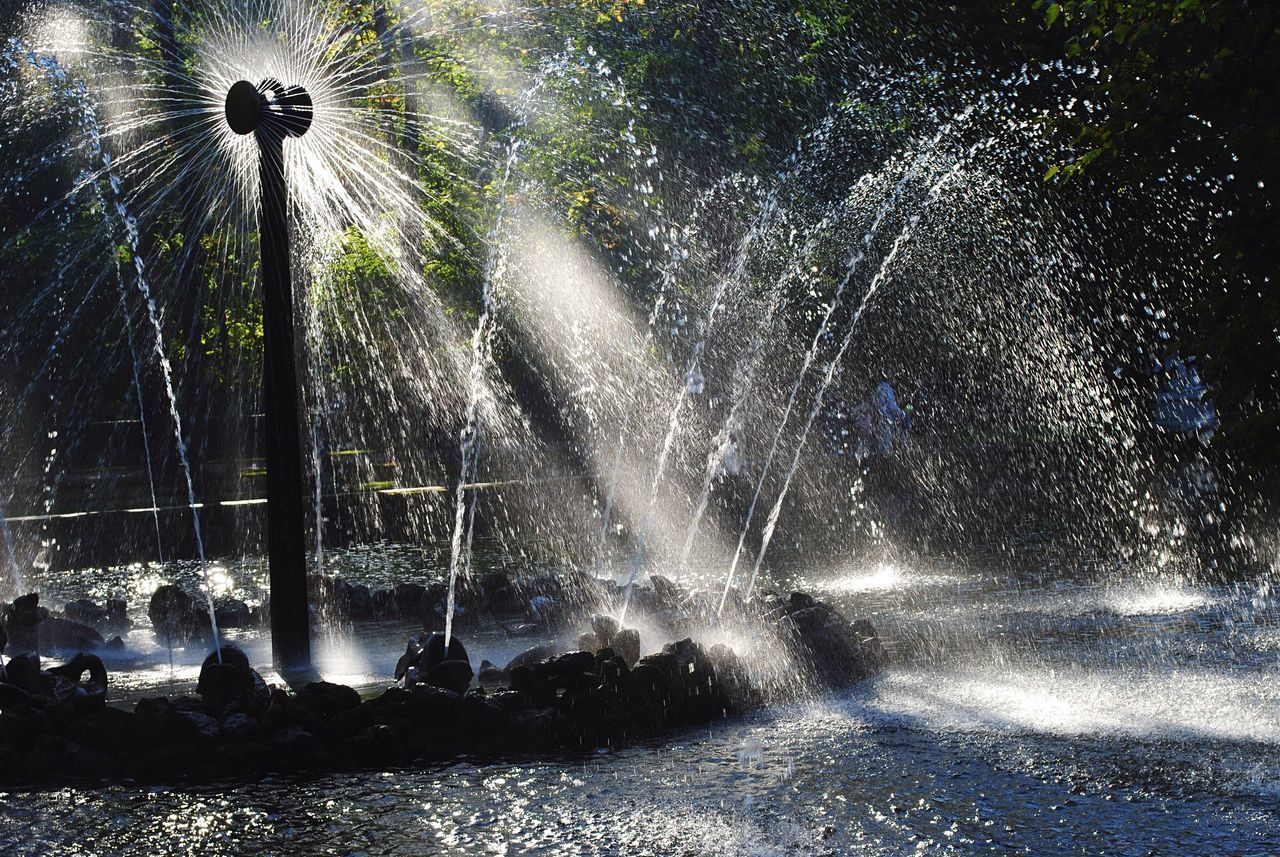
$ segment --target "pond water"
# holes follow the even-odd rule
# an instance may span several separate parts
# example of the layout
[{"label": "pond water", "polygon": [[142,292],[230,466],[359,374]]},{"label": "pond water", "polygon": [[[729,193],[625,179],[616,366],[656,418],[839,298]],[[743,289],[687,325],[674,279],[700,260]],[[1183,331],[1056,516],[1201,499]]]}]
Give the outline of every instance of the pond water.
[{"label": "pond water", "polygon": [[[1163,853],[1268,854],[1280,851],[1280,616],[1266,579],[1214,587],[1169,578],[1107,583],[1121,575],[1041,576],[1005,563],[933,565],[885,562],[793,580],[877,624],[895,658],[889,671],[859,688],[672,735],[663,742],[562,759],[475,765],[464,758],[443,767],[201,785],[77,787],[0,798],[0,852],[10,854],[107,853],[294,854],[642,854]],[[362,630],[371,677],[396,655],[396,628]],[[477,648],[502,646],[496,637]]]}]

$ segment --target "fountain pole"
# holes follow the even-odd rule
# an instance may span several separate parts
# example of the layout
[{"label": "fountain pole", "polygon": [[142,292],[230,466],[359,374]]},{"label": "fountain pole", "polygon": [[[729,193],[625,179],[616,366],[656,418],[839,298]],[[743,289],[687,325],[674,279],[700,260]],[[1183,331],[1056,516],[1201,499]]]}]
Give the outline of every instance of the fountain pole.
[{"label": "fountain pole", "polygon": [[312,119],[312,102],[303,87],[285,87],[271,79],[256,86],[244,80],[235,84],[228,93],[226,105],[227,122],[237,134],[254,132],[258,143],[261,202],[259,230],[263,289],[265,444],[267,479],[267,529],[273,659],[278,669],[307,671],[311,661],[304,522],[303,468],[293,323],[293,302],[288,231],[288,201],[284,162],[284,138],[304,135]]}]

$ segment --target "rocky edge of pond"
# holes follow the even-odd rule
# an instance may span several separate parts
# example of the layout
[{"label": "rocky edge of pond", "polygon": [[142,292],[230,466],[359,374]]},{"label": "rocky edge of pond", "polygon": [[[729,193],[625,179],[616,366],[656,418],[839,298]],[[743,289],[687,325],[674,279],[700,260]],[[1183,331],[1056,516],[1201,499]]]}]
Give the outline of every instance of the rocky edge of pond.
[{"label": "rocky edge of pond", "polygon": [[294,692],[266,684],[239,650],[224,644],[221,664],[212,653],[202,668],[196,696],[144,698],[130,711],[106,705],[107,673],[97,656],[81,652],[66,665],[43,670],[36,655],[11,656],[0,675],[0,783],[10,787],[84,780],[201,780],[299,770],[319,771],[397,767],[450,760],[465,755],[480,759],[560,755],[623,745],[746,712],[814,690],[849,686],[880,671],[888,658],[869,621],[851,622],[827,605],[799,592],[786,597],[771,595],[757,601],[759,617],[789,651],[795,674],[759,687],[737,655],[723,644],[704,647],[689,637],[664,646],[662,651],[640,657],[638,633],[596,614],[579,640],[580,650],[556,654],[543,645],[531,648],[503,668],[483,661],[477,673],[457,636],[446,651],[442,634],[427,632],[411,644],[396,669],[397,684],[366,700],[352,687],[317,680]]}]

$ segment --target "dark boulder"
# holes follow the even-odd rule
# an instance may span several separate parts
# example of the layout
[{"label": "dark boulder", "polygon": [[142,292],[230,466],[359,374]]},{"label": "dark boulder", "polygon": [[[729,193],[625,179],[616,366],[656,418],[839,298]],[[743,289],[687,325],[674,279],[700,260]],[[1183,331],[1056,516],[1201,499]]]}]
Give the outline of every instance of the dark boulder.
[{"label": "dark boulder", "polygon": [[532,706],[537,707],[550,705],[556,700],[556,686],[546,674],[535,665],[519,666],[510,671],[510,689],[515,692],[526,696]]},{"label": "dark boulder", "polygon": [[441,632],[433,632],[428,637],[423,647],[423,651],[418,663],[419,668],[428,672],[444,661],[463,661],[469,665],[469,657],[464,646],[456,634],[451,636],[447,650],[445,644],[445,634]]},{"label": "dark boulder", "polygon": [[39,593],[28,593],[14,599],[11,606],[14,613],[22,613],[38,609],[39,605]]},{"label": "dark boulder", "polygon": [[428,721],[437,724],[451,725],[457,721],[462,695],[449,689],[430,685],[419,685],[409,690],[410,710],[416,719]]},{"label": "dark boulder", "polygon": [[501,572],[491,572],[480,576],[478,583],[478,588],[484,599],[484,604],[495,610],[508,611],[519,609],[515,591],[508,576]]},{"label": "dark boulder", "polygon": [[583,688],[592,687],[598,684],[595,653],[584,651],[567,653],[543,662],[533,667],[548,678],[557,691],[571,692]]},{"label": "dark boulder", "polygon": [[554,647],[545,644],[531,647],[513,658],[506,666],[504,670],[507,674],[512,673],[516,668],[531,665],[547,659],[554,655]]},{"label": "dark boulder", "polygon": [[127,628],[130,624],[127,613],[127,602],[122,597],[110,597],[106,603],[106,627],[113,629]]},{"label": "dark boulder", "polygon": [[81,623],[57,617],[49,616],[35,626],[37,634],[37,646],[40,651],[59,650],[91,650],[103,645],[106,641],[97,630]]},{"label": "dark boulder", "polygon": [[215,605],[215,618],[220,629],[241,628],[246,628],[251,626],[253,622],[253,616],[247,604],[243,600],[232,598],[223,598]]},{"label": "dark boulder", "polygon": [[384,764],[403,760],[405,747],[400,733],[393,727],[387,724],[370,724],[360,731],[344,740],[339,748],[340,754],[355,763],[365,765],[371,763]]},{"label": "dark boulder", "polygon": [[851,623],[827,605],[796,592],[784,606],[778,629],[785,635],[789,635],[799,658],[826,687],[841,687],[868,678],[881,670],[887,663],[887,656],[870,622]]},{"label": "dark boulder", "polygon": [[626,628],[618,631],[612,638],[611,647],[616,654],[625,662],[628,667],[633,667],[639,662],[641,655],[641,643],[639,633],[636,629]]},{"label": "dark boulder", "polygon": [[362,707],[368,706],[375,722],[399,722],[410,726],[426,721],[437,723],[452,723],[456,718],[461,695],[450,690],[427,685],[417,685],[409,689],[396,687],[388,688],[383,694],[368,701]]},{"label": "dark boulder", "polygon": [[461,722],[469,739],[478,743],[482,749],[495,750],[503,743],[510,723],[511,712],[502,705],[490,699],[481,689],[469,691],[463,696],[461,707]]},{"label": "dark boulder", "polygon": [[39,656],[33,653],[24,653],[9,658],[4,670],[6,683],[21,689],[31,696],[43,698],[51,689],[52,684],[48,676],[42,670]]},{"label": "dark boulder", "polygon": [[789,597],[788,602],[788,608],[791,612],[813,608],[817,603],[814,598],[806,593],[798,592],[792,592]]},{"label": "dark boulder", "polygon": [[500,687],[506,683],[506,677],[503,671],[487,660],[482,660],[477,678],[479,686],[488,689],[494,689]]},{"label": "dark boulder", "polygon": [[345,739],[357,734],[373,724],[373,707],[368,704],[361,704],[357,707],[336,713],[325,725],[323,735],[329,741]]},{"label": "dark boulder", "polygon": [[308,683],[298,694],[298,701],[321,712],[326,719],[359,706],[361,702],[359,692],[348,686],[322,681]]},{"label": "dark boulder", "polygon": [[659,575],[651,575],[649,581],[653,591],[655,600],[660,609],[677,609],[687,600],[687,595],[682,588],[665,576]]},{"label": "dark boulder", "polygon": [[176,585],[167,584],[161,586],[153,593],[148,606],[148,616],[160,640],[170,645],[211,636],[211,626],[209,614],[191,595]]},{"label": "dark boulder", "polygon": [[[134,709],[138,729],[147,736],[148,751],[170,746],[186,748],[201,742],[200,731],[196,724],[184,715],[182,710],[175,707],[171,700],[157,697],[140,699]],[[151,762],[158,765],[161,760],[155,759]]]},{"label": "dark boulder", "polygon": [[264,705],[270,692],[259,674],[253,670],[245,653],[236,647],[224,645],[220,650],[221,662],[218,651],[211,653],[203,662],[197,686],[197,692],[210,709],[221,710],[234,703],[255,708]]},{"label": "dark boulder", "polygon": [[66,603],[63,609],[63,616],[72,621],[87,625],[95,626],[104,624],[108,615],[107,610],[90,599],[78,599]]},{"label": "dark boulder", "polygon": [[0,680],[0,712],[8,713],[41,707],[42,703],[39,698],[33,695],[18,685],[8,683]]},{"label": "dark boulder", "polygon": [[423,681],[428,685],[449,690],[459,694],[464,694],[470,685],[473,675],[472,668],[466,660],[454,659],[449,659],[440,662],[428,669],[423,677]]},{"label": "dark boulder", "polygon": [[39,652],[58,649],[69,650],[91,650],[101,645],[104,641],[101,635],[94,629],[82,623],[51,615],[48,610],[39,606],[39,593],[32,593],[16,598],[5,613],[3,624],[9,649],[19,653]]},{"label": "dark boulder", "polygon": [[599,641],[599,648],[611,647],[614,635],[619,632],[620,626],[619,621],[611,616],[600,614],[594,614],[591,619],[592,632]]},{"label": "dark boulder", "polygon": [[392,591],[392,602],[394,613],[403,618],[420,619],[427,613],[427,591],[422,585],[414,583],[403,583],[396,586]]},{"label": "dark boulder", "polygon": [[77,719],[68,726],[66,732],[68,738],[83,746],[96,751],[114,754],[129,754],[143,748],[149,737],[139,729],[138,719],[134,713],[120,709],[104,706]]},{"label": "dark boulder", "polygon": [[505,689],[488,694],[488,699],[491,704],[509,713],[528,710],[531,706],[531,701],[528,695],[513,690]]}]

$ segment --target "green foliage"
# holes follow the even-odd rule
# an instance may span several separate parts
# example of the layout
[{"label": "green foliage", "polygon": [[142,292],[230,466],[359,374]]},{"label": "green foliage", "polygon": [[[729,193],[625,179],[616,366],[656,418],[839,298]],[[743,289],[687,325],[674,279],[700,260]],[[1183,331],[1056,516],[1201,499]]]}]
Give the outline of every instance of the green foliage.
[{"label": "green foliage", "polygon": [[1058,126],[1075,137],[1077,156],[1047,169],[1046,180],[1062,181],[1089,175],[1119,187],[1170,180],[1202,187],[1205,194],[1219,194],[1213,205],[1223,216],[1212,228],[1217,247],[1200,272],[1205,282],[1226,281],[1227,289],[1209,289],[1191,308],[1199,333],[1185,345],[1209,356],[1228,430],[1224,441],[1253,459],[1276,462],[1278,445],[1266,426],[1274,427],[1280,403],[1280,297],[1272,280],[1280,266],[1280,213],[1272,201],[1280,184],[1280,30],[1280,5],[1218,0],[1073,0],[1045,5],[1042,0],[1006,0],[1005,19],[1010,25],[1026,25],[1032,12],[1042,14],[1042,27],[1053,39],[1030,46],[1044,58],[1059,56],[1098,67],[1095,81],[1080,95],[1106,107],[1091,120],[1063,119]]}]

